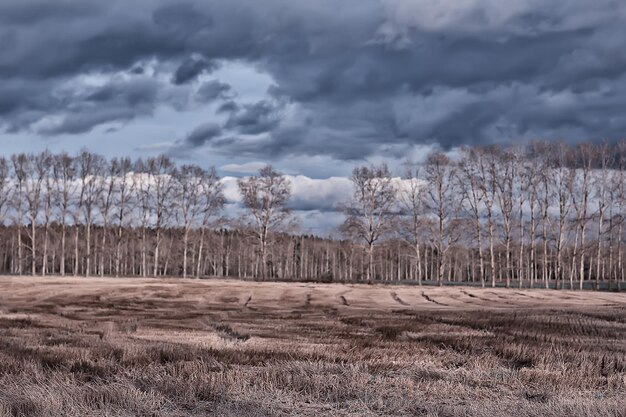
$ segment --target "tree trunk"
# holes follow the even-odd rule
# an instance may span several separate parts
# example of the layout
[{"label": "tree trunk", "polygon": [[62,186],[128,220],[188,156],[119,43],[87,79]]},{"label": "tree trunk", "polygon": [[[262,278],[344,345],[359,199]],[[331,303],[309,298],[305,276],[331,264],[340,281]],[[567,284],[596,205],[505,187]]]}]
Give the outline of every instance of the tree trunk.
[{"label": "tree trunk", "polygon": [[120,276],[121,258],[121,251],[122,233],[122,229],[121,226],[118,230],[116,245],[115,266],[115,276],[118,277]]},{"label": "tree trunk", "polygon": [[[478,252],[479,264],[479,268],[481,287],[485,288],[484,260],[482,244],[482,236],[480,224],[477,220],[476,236],[477,238]],[[473,276],[472,279],[473,282]]]},{"label": "tree trunk", "polygon": [[198,261],[196,271],[196,278],[200,279],[201,273],[201,263],[200,261],[202,256],[204,243],[205,230],[204,226],[201,231],[200,242],[199,240],[198,257]]},{"label": "tree trunk", "polygon": [[31,218],[31,222],[31,273],[34,277],[36,274],[36,223],[35,218]]},{"label": "tree trunk", "polygon": [[374,256],[374,245],[372,242],[368,242],[368,265],[367,278],[370,283],[374,278],[374,270],[373,266]]},{"label": "tree trunk", "polygon": [[105,222],[102,232],[101,251],[99,271],[101,277],[104,277],[105,273],[104,274],[105,267],[104,256],[106,245],[106,235],[108,226]]},{"label": "tree trunk", "polygon": [[188,253],[188,241],[189,229],[185,228],[183,239],[183,278],[187,278],[187,273]]},{"label": "tree trunk", "polygon": [[76,276],[78,275],[79,267],[79,248],[78,244],[79,238],[79,229],[77,223],[74,227],[75,229],[74,244],[75,248],[75,253],[74,268],[73,275]]},{"label": "tree trunk", "polygon": [[91,225],[89,220],[86,225],[86,258],[85,277],[90,277],[91,257]]},{"label": "tree trunk", "polygon": [[160,253],[160,249],[161,231],[159,226],[156,231],[156,239],[154,257],[154,263],[153,276],[156,277],[158,276],[159,263]]},{"label": "tree trunk", "polygon": [[548,260],[548,248],[547,225],[547,219],[544,219],[543,222],[542,236],[543,242],[543,263],[542,267],[543,271],[542,276],[543,274],[544,285],[547,290],[549,286],[548,267],[549,269]]},{"label": "tree trunk", "polygon": [[595,283],[595,289],[598,290],[599,286],[599,282],[601,269],[600,264],[601,264],[602,246],[602,240],[603,234],[602,232],[604,216],[604,211],[600,209],[599,215],[598,228],[598,232],[597,239],[598,237],[597,248],[597,259]]},{"label": "tree trunk", "polygon": [[65,268],[66,246],[66,226],[65,222],[62,223],[61,238],[61,242],[60,263],[60,272],[61,276],[65,276],[66,273]]},{"label": "tree trunk", "polygon": [[489,231],[490,254],[491,280],[491,286],[494,287],[496,286],[496,264],[494,248],[494,234],[493,225],[490,220]]},{"label": "tree trunk", "polygon": [[147,276],[147,271],[146,240],[146,231],[145,227],[146,226],[142,227],[142,233],[141,262],[141,273],[144,278]]},{"label": "tree trunk", "polygon": [[530,257],[529,264],[530,268],[529,272],[530,276],[530,288],[533,288],[537,277],[536,256],[535,252],[536,252],[535,234],[536,232],[536,223],[534,213],[534,208],[531,204],[531,227],[529,239],[530,239]]},{"label": "tree trunk", "polygon": [[42,271],[41,269],[42,276],[46,276],[47,272],[48,256],[48,242],[49,228],[49,224],[47,220],[44,226],[44,239],[43,246],[42,267]]},{"label": "tree trunk", "polygon": [[267,278],[267,233],[264,229],[261,234],[261,277],[264,282]]},{"label": "tree trunk", "polygon": [[574,277],[576,270],[576,259],[578,252],[578,239],[579,237],[578,228],[576,229],[574,245],[572,252],[572,259],[570,275],[570,289],[573,290],[574,288]]},{"label": "tree trunk", "polygon": [[579,271],[580,280],[580,290],[584,289],[583,288],[583,284],[585,276],[584,271],[585,249],[585,236],[586,226],[583,224],[581,227],[581,246],[579,264],[580,273]]},{"label": "tree trunk", "polygon": [[18,262],[17,271],[19,275],[22,275],[23,254],[21,236],[21,227],[22,226],[18,225],[17,232],[17,244],[18,258]]},{"label": "tree trunk", "polygon": [[421,256],[421,249],[419,244],[416,244],[415,247],[416,257],[417,277],[418,281],[418,285],[422,286],[422,277]]}]

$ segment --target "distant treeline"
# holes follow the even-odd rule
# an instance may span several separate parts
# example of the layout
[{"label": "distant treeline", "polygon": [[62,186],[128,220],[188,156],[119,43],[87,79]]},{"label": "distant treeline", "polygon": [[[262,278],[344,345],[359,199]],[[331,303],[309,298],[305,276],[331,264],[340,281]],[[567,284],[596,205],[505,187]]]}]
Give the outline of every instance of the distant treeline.
[{"label": "distant treeline", "polygon": [[165,156],[132,161],[127,158],[107,159],[85,150],[77,154],[17,154],[0,161],[0,272],[13,274],[129,276],[174,276],[193,277],[226,276],[281,280],[474,282],[486,285],[555,286],[562,288],[582,288],[585,282],[608,287],[625,280],[626,141],[614,143],[568,145],[564,143],[537,142],[523,146],[466,147],[450,156],[440,152],[431,153],[423,164],[407,163],[401,177],[392,174],[386,165],[356,167],[353,172],[354,195],[343,204],[346,220],[337,239],[297,234],[289,207],[291,187],[288,179],[269,166],[237,182],[246,216],[236,219],[224,218],[222,184],[215,170],[191,165],[178,166]]}]

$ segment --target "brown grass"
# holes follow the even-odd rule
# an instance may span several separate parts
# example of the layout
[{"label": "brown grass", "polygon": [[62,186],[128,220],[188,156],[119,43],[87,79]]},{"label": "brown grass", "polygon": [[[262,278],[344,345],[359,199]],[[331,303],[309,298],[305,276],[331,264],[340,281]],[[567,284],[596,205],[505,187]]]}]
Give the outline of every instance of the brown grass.
[{"label": "brown grass", "polygon": [[458,288],[435,288],[204,281],[117,279],[20,278],[0,278],[0,416],[275,416],[381,416],[626,416],[626,300],[621,294]]}]

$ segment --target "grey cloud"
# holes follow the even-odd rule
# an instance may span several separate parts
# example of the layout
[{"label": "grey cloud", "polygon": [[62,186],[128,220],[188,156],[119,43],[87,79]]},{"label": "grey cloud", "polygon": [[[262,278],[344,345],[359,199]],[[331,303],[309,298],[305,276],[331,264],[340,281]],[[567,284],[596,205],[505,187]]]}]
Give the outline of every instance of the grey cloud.
[{"label": "grey cloud", "polygon": [[157,5],[152,14],[153,22],[162,27],[173,35],[178,34],[183,37],[188,36],[188,34],[199,31],[205,30],[213,24],[213,19],[206,12],[200,4],[197,5],[192,2],[179,2],[179,3],[162,6]]},{"label": "grey cloud", "polygon": [[70,114],[64,117],[60,123],[44,127],[39,129],[39,133],[43,135],[72,134],[76,134],[88,132],[98,125],[110,122],[130,120],[135,114],[127,109],[121,108],[119,109],[104,109],[93,112],[85,112]]},{"label": "grey cloud", "polygon": [[60,121],[51,123],[45,123],[38,131],[41,135],[76,134],[88,132],[98,125],[111,122],[126,122],[138,116],[151,114],[158,100],[158,83],[150,79],[133,79],[129,80],[118,80],[112,81],[100,87],[74,91],[65,91],[56,93],[60,105],[67,104],[60,117]]},{"label": "grey cloud", "polygon": [[236,110],[230,114],[225,126],[228,129],[234,130],[241,134],[249,134],[254,135],[268,132],[277,127],[280,121],[278,111],[278,107],[266,100],[263,100],[253,104],[245,104],[241,110]]},{"label": "grey cloud", "polygon": [[36,24],[48,20],[62,20],[82,18],[95,15],[100,12],[101,8],[97,3],[77,2],[65,0],[50,2],[46,0],[30,0],[25,2],[9,2],[0,4],[0,23],[7,26],[22,25],[26,24],[29,25]]},{"label": "grey cloud", "polygon": [[185,139],[183,144],[193,148],[201,146],[214,139],[221,135],[222,131],[221,127],[219,125],[212,123],[208,123],[195,128]]},{"label": "grey cloud", "polygon": [[229,84],[220,82],[219,80],[211,80],[202,84],[195,95],[195,99],[200,102],[207,103],[219,99],[226,99],[230,97],[229,91],[231,93],[232,88]]},{"label": "grey cloud", "polygon": [[233,113],[239,111],[240,107],[235,101],[230,100],[225,102],[217,109],[217,114],[226,113]]},{"label": "grey cloud", "polygon": [[4,82],[0,82],[0,130],[4,130],[13,133],[28,129],[34,123],[49,114],[49,109],[64,107],[63,100],[50,94],[53,85],[49,82],[39,80],[35,81],[13,80],[15,79]]},{"label": "grey cloud", "polygon": [[103,102],[124,102],[131,106],[135,106],[142,103],[151,103],[155,101],[159,87],[155,81],[148,79],[140,79],[135,81],[112,82],[105,85],[88,94],[85,98],[86,101]]},{"label": "grey cloud", "polygon": [[207,72],[211,72],[218,68],[218,64],[214,61],[210,61],[203,58],[196,58],[192,57],[184,60],[176,70],[172,78],[172,82],[175,84],[184,84],[193,81],[201,74]]},{"label": "grey cloud", "polygon": [[[276,85],[269,91],[275,101],[290,104],[288,121],[272,100],[261,100],[252,105],[228,100],[217,109],[229,137],[197,142],[235,156],[241,152],[261,157],[272,155],[329,155],[339,159],[355,159],[425,143],[438,143],[448,148],[465,143],[484,143],[528,137],[578,140],[603,137],[611,139],[626,136],[626,123],[621,113],[626,103],[626,55],[623,51],[623,40],[626,36],[626,4],[609,0],[573,0],[564,4],[547,0],[527,0],[499,5],[483,0],[454,4],[421,0],[365,0],[298,2],[279,0],[188,1],[169,6],[159,0],[58,2],[52,11],[48,1],[12,2],[0,4],[0,46],[0,92],[9,92],[4,98],[0,93],[0,123],[8,129],[27,129],[48,112],[67,120],[67,128],[51,132],[78,131],[90,121],[109,120],[119,110],[120,121],[147,114],[168,95],[159,92],[167,86],[159,85],[154,93],[138,89],[126,95],[109,89],[95,92],[90,100],[82,95],[58,97],[46,93],[80,74],[131,71],[145,60],[154,59],[176,84],[191,83],[199,74],[213,70],[214,62],[237,61],[268,73]],[[217,82],[201,86],[195,99],[202,103],[218,99],[232,100]],[[100,97],[103,109],[91,108]],[[16,85],[31,97],[20,97]],[[263,135],[254,142],[245,135]]]},{"label": "grey cloud", "polygon": [[139,75],[144,74],[145,70],[142,66],[135,66],[129,70],[131,74]]}]

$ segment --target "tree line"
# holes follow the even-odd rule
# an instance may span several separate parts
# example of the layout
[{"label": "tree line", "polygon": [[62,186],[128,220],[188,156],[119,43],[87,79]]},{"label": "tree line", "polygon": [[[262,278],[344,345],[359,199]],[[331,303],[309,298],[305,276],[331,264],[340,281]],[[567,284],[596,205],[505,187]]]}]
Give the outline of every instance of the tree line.
[{"label": "tree line", "polygon": [[351,281],[473,282],[478,285],[555,286],[561,288],[581,288],[585,285],[615,287],[625,280],[626,142],[570,145],[564,143],[536,142],[523,146],[488,146],[463,148],[451,155],[434,151],[420,164],[407,162],[401,176],[394,175],[385,164],[355,167],[351,177],[355,193],[341,205],[346,218],[334,239],[297,233],[296,222],[290,210],[291,185],[288,179],[269,165],[254,175],[237,180],[244,214],[236,219],[225,217],[223,185],[215,169],[176,164],[166,156],[134,160],[123,158],[108,159],[85,150],[75,155],[63,153],[16,154],[0,160],[0,272],[14,274],[105,276],[179,276],[186,277],[229,276],[261,279]]},{"label": "tree line", "polygon": [[[386,166],[360,167],[352,171],[355,194],[348,208],[344,231],[365,244],[367,255],[366,279],[372,279],[384,275],[410,278],[420,282],[425,278],[440,283],[447,281],[470,281],[488,285],[551,286],[582,289],[587,281],[596,288],[624,281],[624,226],[626,210],[626,141],[616,143],[583,143],[573,146],[562,143],[537,142],[524,146],[499,146],[465,147],[453,158],[439,152],[432,153],[422,165],[408,164],[403,181],[395,181]],[[390,264],[387,271],[380,269],[374,255],[375,247],[385,235],[390,239],[384,243],[411,248],[413,252],[402,261],[397,259],[397,271]]]}]

